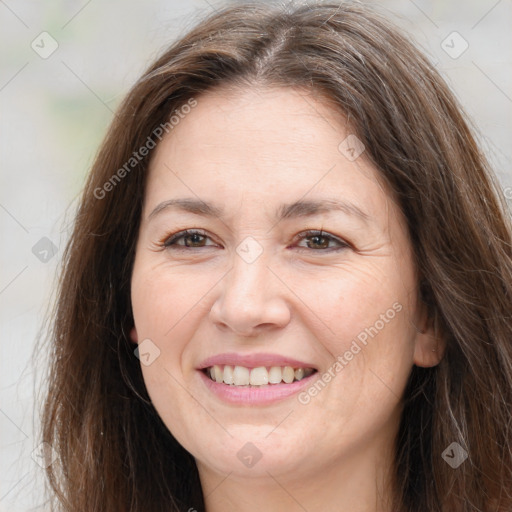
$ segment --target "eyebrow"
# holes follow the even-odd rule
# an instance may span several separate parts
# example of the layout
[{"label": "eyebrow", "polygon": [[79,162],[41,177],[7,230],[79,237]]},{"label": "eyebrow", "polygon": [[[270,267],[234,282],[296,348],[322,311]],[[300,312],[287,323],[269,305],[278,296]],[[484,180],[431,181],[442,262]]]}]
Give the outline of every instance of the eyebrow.
[{"label": "eyebrow", "polygon": [[[292,218],[313,216],[322,213],[334,211],[340,211],[348,215],[355,217],[367,224],[371,219],[367,213],[362,210],[356,205],[348,201],[330,198],[326,198],[321,200],[299,200],[292,203],[284,204],[279,207],[276,213],[276,217],[278,221]],[[149,215],[148,220],[168,209],[176,209],[199,215],[222,219],[224,214],[222,207],[194,198],[177,198],[164,201],[157,205]]]}]

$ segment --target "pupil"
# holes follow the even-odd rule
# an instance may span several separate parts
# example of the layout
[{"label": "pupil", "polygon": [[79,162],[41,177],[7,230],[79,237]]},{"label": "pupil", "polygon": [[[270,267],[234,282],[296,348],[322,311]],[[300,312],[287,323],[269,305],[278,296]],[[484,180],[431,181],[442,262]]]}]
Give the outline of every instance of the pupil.
[{"label": "pupil", "polygon": [[[314,245],[318,246],[325,247],[326,243],[326,238],[321,236],[320,236],[317,235],[312,237],[312,241]],[[324,243],[321,242],[323,239]]]},{"label": "pupil", "polygon": [[201,239],[202,235],[195,233],[190,235],[189,236],[189,240],[192,242],[189,244],[186,245],[201,245]]}]

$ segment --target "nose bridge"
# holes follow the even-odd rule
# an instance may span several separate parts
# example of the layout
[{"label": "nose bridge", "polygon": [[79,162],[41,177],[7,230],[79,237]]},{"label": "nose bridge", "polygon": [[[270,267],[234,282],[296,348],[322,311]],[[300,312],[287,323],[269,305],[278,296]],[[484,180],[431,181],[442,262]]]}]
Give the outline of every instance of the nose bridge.
[{"label": "nose bridge", "polygon": [[240,333],[251,333],[258,325],[269,324],[283,326],[289,321],[290,313],[283,292],[270,269],[271,261],[267,252],[256,248],[253,242],[248,241],[246,247],[243,241],[234,253],[231,270],[223,280],[220,293],[212,309],[212,318],[215,322],[223,324]]},{"label": "nose bridge", "polygon": [[[265,242],[263,239],[257,240],[252,236],[246,236],[237,246],[232,255],[232,270],[228,279],[230,291],[235,295],[245,296],[257,298],[258,294],[264,293],[269,284],[268,279],[269,270],[268,266],[271,262],[269,247],[264,247]],[[267,286],[262,286],[265,281]]]},{"label": "nose bridge", "polygon": [[269,258],[265,255],[261,254],[257,258],[246,259],[237,252],[233,257],[232,270],[225,284],[224,293],[226,301],[233,300],[237,302],[242,309],[244,306],[253,309],[271,296],[272,285],[270,282],[271,273],[269,269]]}]

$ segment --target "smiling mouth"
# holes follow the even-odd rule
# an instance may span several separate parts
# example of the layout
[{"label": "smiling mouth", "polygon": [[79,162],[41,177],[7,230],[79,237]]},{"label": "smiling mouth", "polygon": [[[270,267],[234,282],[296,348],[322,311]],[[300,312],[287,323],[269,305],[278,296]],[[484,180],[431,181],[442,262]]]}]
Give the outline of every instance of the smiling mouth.
[{"label": "smiling mouth", "polygon": [[215,365],[202,369],[203,373],[214,382],[235,387],[256,388],[264,388],[279,384],[290,384],[301,380],[313,374],[317,371],[312,368],[296,368],[289,366],[278,366],[266,367],[262,366],[253,368],[249,368],[241,366],[221,365]]}]

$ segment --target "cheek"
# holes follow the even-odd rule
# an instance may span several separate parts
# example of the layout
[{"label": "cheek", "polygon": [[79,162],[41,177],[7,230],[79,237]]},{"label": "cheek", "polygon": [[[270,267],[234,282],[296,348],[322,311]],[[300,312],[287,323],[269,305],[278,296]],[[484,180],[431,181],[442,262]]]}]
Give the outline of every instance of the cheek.
[{"label": "cheek", "polygon": [[133,315],[139,343],[148,339],[155,345],[154,352],[158,354],[153,363],[148,365],[142,364],[141,368],[148,393],[163,418],[173,417],[172,410],[178,407],[190,407],[190,397],[184,390],[184,382],[188,377],[192,364],[190,355],[192,348],[189,342],[193,338],[198,325],[207,315],[211,307],[208,303],[208,294],[219,280],[218,272],[207,270],[200,274],[198,270],[192,273],[189,268],[172,266],[166,263],[153,265],[142,258],[134,265],[131,288]]},{"label": "cheek", "polygon": [[141,367],[147,390],[154,404],[165,409],[169,401],[169,396],[173,396],[173,403],[181,402],[180,387],[178,383],[183,381],[183,355],[186,350],[195,315],[201,312],[200,299],[204,294],[196,281],[193,286],[187,286],[188,280],[167,269],[163,265],[156,267],[149,265],[144,265],[145,261],[141,260],[134,266],[131,289],[133,314],[139,345],[139,353],[143,350],[141,343],[151,342],[148,346],[152,356],[150,365],[141,356]]},{"label": "cheek", "polygon": [[203,422],[207,420],[202,409],[191,399],[188,393],[183,368],[184,355],[187,351],[188,342],[192,337],[194,326],[200,316],[204,314],[203,298],[207,292],[208,282],[201,284],[204,280],[196,279],[177,268],[170,269],[168,265],[149,265],[141,258],[134,267],[131,289],[133,313],[139,343],[149,338],[156,348],[151,349],[158,355],[147,365],[141,358],[141,368],[144,382],[152,403],[169,430],[179,439],[187,439],[187,429],[184,425],[183,417],[201,418]]},{"label": "cheek", "polygon": [[[396,266],[390,261],[378,260],[359,267],[341,269],[336,278],[322,287],[322,292],[313,303],[324,321],[324,334],[320,339],[333,362],[327,370],[332,375],[326,375],[326,379],[333,383],[339,406],[347,406],[347,389],[357,395],[358,399],[369,405],[377,399],[393,402],[401,394],[412,366],[414,347],[414,333],[411,327],[410,315],[414,305],[410,300],[414,286],[412,273],[408,276],[406,268],[400,275],[396,271]],[[313,301],[313,293],[308,300]]]},{"label": "cheek", "polygon": [[[324,280],[310,282],[308,287],[304,287],[304,303],[321,318],[328,334],[327,341],[335,348],[341,350],[362,332],[376,324],[379,331],[394,329],[395,333],[403,327],[404,312],[409,312],[413,306],[409,302],[412,284],[396,273],[396,268],[383,268],[384,261],[368,261],[363,264],[351,265],[335,269]],[[396,310],[401,309],[400,316]]]},{"label": "cheek", "polygon": [[212,289],[216,281],[215,277],[208,273],[204,275],[191,274],[190,269],[170,268],[165,264],[154,267],[145,267],[141,263],[140,267],[135,266],[132,281],[132,304],[135,323],[139,337],[143,336],[160,340],[175,340],[180,338],[175,334],[193,324],[193,319],[199,314],[204,313],[204,304],[207,299],[208,291]]}]

